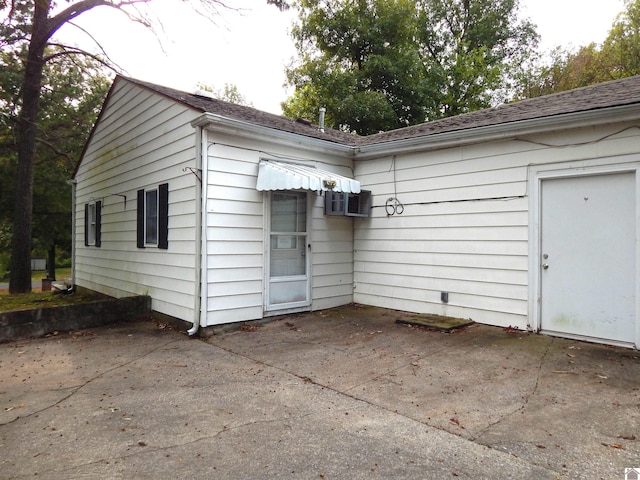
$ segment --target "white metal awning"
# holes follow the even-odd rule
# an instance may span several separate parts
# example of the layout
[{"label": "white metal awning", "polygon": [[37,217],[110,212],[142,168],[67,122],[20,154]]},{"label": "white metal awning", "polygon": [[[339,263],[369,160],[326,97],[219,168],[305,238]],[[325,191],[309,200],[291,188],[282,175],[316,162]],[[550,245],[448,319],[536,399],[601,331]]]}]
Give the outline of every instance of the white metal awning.
[{"label": "white metal awning", "polygon": [[361,188],[359,181],[330,172],[312,167],[274,161],[260,161],[256,189],[261,191],[302,189],[316,191],[330,191],[350,193],[360,193]]}]

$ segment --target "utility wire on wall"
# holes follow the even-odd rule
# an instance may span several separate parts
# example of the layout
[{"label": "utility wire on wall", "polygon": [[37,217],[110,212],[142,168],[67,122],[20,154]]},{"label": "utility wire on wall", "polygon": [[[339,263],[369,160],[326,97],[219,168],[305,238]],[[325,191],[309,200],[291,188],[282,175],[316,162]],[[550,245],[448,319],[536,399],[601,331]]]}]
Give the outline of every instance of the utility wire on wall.
[{"label": "utility wire on wall", "polygon": [[396,167],[396,155],[392,155],[391,165],[389,171],[393,170],[393,182],[394,196],[387,199],[385,205],[385,209],[387,216],[400,215],[404,212],[404,206],[397,197]]}]

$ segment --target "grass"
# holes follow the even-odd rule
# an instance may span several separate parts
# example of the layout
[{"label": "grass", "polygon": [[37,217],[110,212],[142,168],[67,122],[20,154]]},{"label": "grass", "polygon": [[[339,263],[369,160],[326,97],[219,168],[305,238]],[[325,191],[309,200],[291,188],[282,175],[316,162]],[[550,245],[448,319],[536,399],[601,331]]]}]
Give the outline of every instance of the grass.
[{"label": "grass", "polygon": [[[37,272],[32,272],[32,280],[37,286],[31,293],[21,294],[8,294],[8,289],[0,290],[0,312],[4,312],[65,305],[83,303],[103,297],[96,294],[79,294],[75,293],[71,295],[59,294],[52,291],[45,292],[41,292],[39,286],[41,279],[46,277],[46,272],[39,271]],[[71,268],[56,269],[56,281],[63,282],[71,277]]]}]

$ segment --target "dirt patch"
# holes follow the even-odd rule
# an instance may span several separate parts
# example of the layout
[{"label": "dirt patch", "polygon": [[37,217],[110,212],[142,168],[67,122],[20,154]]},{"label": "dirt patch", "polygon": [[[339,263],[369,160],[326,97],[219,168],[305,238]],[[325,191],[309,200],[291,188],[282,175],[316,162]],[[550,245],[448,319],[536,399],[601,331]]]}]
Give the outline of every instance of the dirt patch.
[{"label": "dirt patch", "polygon": [[6,290],[0,290],[0,313],[50,307],[80,304],[110,298],[94,292],[84,293],[73,293],[69,294],[57,293],[50,291],[47,292],[37,291],[25,294],[8,294]]}]

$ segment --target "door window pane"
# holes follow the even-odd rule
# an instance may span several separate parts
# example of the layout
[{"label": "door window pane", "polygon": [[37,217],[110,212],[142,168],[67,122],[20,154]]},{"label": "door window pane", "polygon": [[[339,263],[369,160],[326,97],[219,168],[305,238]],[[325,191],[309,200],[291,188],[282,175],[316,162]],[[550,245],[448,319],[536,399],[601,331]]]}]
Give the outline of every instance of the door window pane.
[{"label": "door window pane", "polygon": [[306,193],[292,192],[285,193],[272,193],[271,200],[270,277],[278,277],[297,276],[306,275],[306,198]]},{"label": "door window pane", "polygon": [[271,211],[271,232],[288,233],[298,232],[302,233],[306,231],[306,193],[298,193],[276,194],[272,194]]}]

